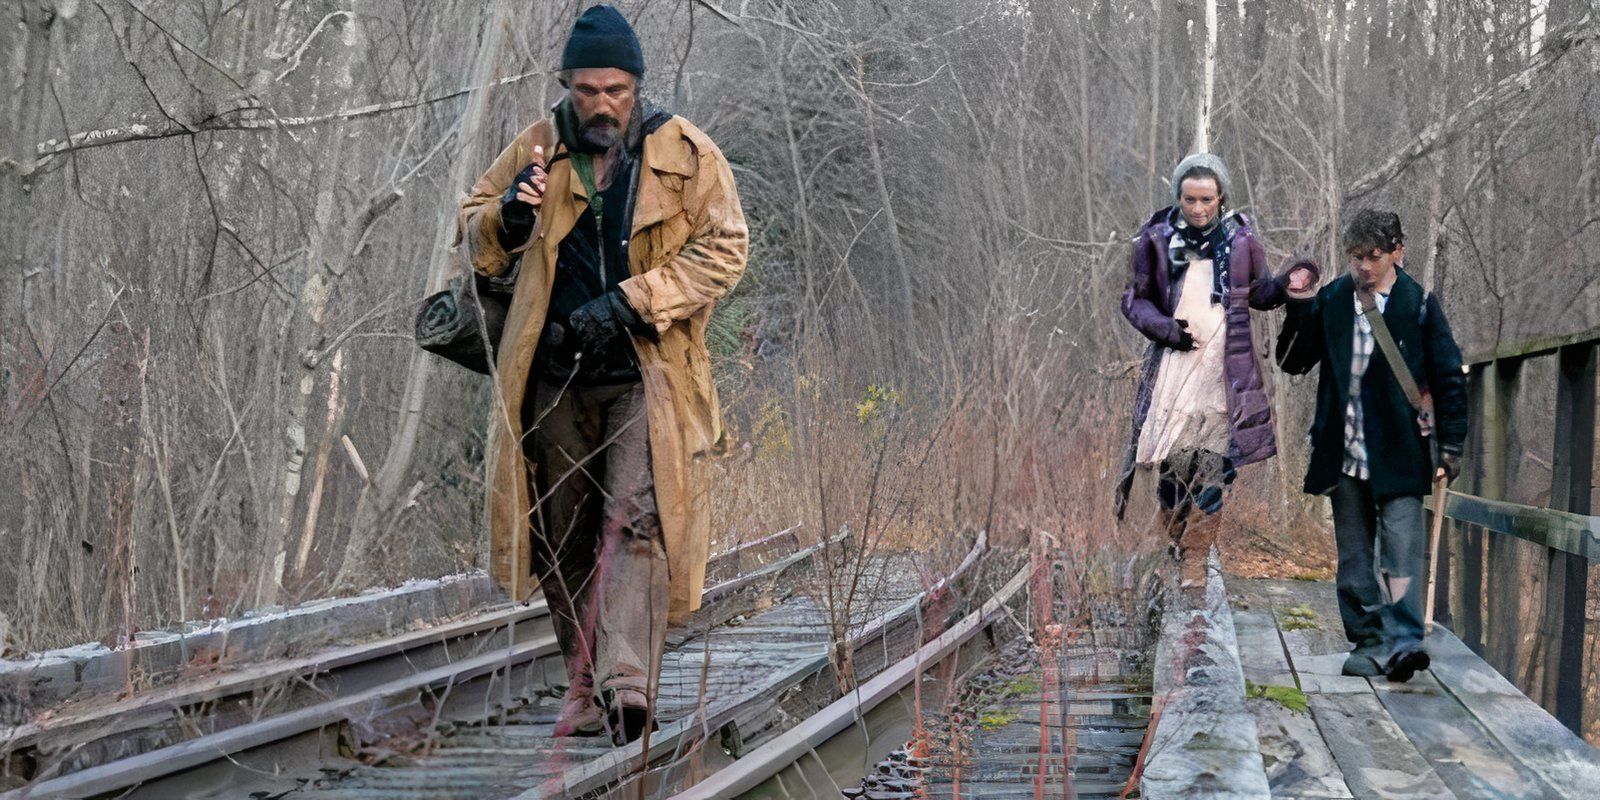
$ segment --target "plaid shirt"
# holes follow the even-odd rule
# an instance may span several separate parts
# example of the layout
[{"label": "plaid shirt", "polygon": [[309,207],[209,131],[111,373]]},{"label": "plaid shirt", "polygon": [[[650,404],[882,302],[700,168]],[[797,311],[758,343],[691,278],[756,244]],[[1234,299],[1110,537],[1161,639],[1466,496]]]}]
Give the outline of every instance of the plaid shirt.
[{"label": "plaid shirt", "polygon": [[[1368,454],[1364,430],[1364,412],[1361,398],[1362,380],[1369,365],[1376,343],[1372,328],[1362,311],[1360,300],[1356,298],[1353,330],[1350,391],[1345,414],[1345,446],[1343,473],[1359,480],[1369,480]],[[1388,294],[1375,293],[1375,300],[1379,314],[1386,308]]]}]

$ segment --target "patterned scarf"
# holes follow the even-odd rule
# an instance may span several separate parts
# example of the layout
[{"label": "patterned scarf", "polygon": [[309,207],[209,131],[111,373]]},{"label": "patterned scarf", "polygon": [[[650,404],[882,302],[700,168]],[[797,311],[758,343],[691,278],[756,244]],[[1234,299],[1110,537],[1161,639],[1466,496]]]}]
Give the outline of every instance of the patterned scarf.
[{"label": "patterned scarf", "polygon": [[1169,241],[1169,259],[1172,274],[1176,276],[1188,268],[1191,251],[1199,258],[1212,260],[1214,268],[1211,301],[1213,305],[1222,305],[1228,286],[1228,272],[1233,237],[1240,225],[1238,216],[1231,212],[1226,213],[1206,228],[1200,229],[1189,224],[1175,206],[1168,219],[1175,232]]}]

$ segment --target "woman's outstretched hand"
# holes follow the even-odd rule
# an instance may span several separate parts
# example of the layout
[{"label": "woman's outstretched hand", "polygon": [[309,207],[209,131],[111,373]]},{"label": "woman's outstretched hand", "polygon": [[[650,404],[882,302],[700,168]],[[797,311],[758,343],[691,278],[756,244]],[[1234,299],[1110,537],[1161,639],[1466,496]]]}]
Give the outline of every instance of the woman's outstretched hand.
[{"label": "woman's outstretched hand", "polygon": [[1309,292],[1313,287],[1315,276],[1311,270],[1302,266],[1293,269],[1289,274],[1288,289],[1291,293],[1302,294]]}]

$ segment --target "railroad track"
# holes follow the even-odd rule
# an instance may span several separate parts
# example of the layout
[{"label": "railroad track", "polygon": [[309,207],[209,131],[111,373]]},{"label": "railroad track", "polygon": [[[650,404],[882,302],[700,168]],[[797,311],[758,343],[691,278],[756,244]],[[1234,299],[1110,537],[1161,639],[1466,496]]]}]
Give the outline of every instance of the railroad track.
[{"label": "railroad track", "polygon": [[[691,624],[670,634],[657,707],[662,726],[649,740],[618,749],[595,739],[549,739],[562,677],[556,645],[543,602],[494,608],[438,626],[182,684],[0,730],[8,759],[33,756],[39,765],[30,784],[0,795],[0,800],[40,797],[240,797],[249,795],[283,797],[602,797],[639,787],[661,794],[689,784],[824,707],[838,695],[824,607],[791,589],[826,550],[822,544],[799,551],[790,530],[712,559],[707,573],[715,583]],[[957,569],[924,588],[911,555],[875,559],[885,590],[858,610],[835,658],[846,653],[856,675],[875,675],[961,614],[987,545],[981,536]],[[306,780],[306,764],[323,765],[324,778]],[[333,755],[373,757],[380,763],[365,766]],[[128,747],[121,755],[106,747],[113,741]],[[404,738],[424,731],[422,745]]]},{"label": "railroad track", "polygon": [[[1023,598],[1031,569],[1024,567],[980,607],[907,656],[878,673],[867,682],[721,770],[672,796],[681,800],[713,800],[736,797],[759,786],[846,731],[885,702],[895,697],[914,681],[924,676],[928,667],[955,657],[956,664],[962,661],[963,650],[989,650],[995,645],[992,638],[978,636],[1008,617],[1008,608]],[[971,654],[965,654],[967,661],[982,660]]]},{"label": "railroad track", "polygon": [[[540,680],[557,648],[543,599],[527,604],[503,604],[434,626],[294,658],[283,658],[102,702],[79,702],[68,712],[43,715],[0,730],[0,743],[8,770],[31,772],[27,785],[0,794],[0,800],[52,797],[86,797],[121,791],[259,748],[328,729],[348,720],[381,717],[386,710],[431,702],[469,684],[486,704],[511,703],[519,686]],[[709,590],[694,623],[707,625],[808,567],[821,545],[798,551],[794,528],[714,556],[708,565]]]},{"label": "railroad track", "polygon": [[[839,694],[839,678],[834,672],[825,609],[810,596],[797,595],[746,617],[740,624],[718,627],[669,645],[663,664],[657,711],[662,728],[644,740],[617,749],[591,738],[554,739],[549,736],[558,703],[553,691],[507,714],[451,732],[425,757],[358,769],[287,796],[335,800],[392,798],[511,797],[523,798],[664,796],[723,766],[832,702]],[[939,632],[945,620],[964,611],[966,593],[977,584],[987,541],[981,536],[955,570],[929,587],[921,585],[913,555],[887,557],[873,562],[888,583],[875,599],[858,609],[840,649],[848,653],[856,675],[874,675]]]},{"label": "railroad track", "polygon": [[[1061,603],[1074,593],[1055,591],[1042,563],[1017,573],[978,608],[940,635],[848,694],[723,769],[669,795],[677,800],[837,797],[849,800],[897,800],[977,797],[986,800],[1023,800],[1041,797],[1119,798],[1140,796],[1130,783],[1150,717],[1149,647],[1153,629],[1137,594]],[[1049,624],[1046,608],[1066,624]],[[1048,598],[1031,596],[1052,585]]]}]

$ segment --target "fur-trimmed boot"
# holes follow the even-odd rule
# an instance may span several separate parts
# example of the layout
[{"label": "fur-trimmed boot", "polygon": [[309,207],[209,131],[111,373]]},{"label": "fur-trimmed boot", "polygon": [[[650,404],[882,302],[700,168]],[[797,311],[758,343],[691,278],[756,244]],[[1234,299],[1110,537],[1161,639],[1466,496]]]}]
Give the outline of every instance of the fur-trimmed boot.
[{"label": "fur-trimmed boot", "polygon": [[1180,586],[1186,590],[1196,590],[1203,593],[1206,585],[1209,553],[1217,538],[1219,527],[1219,514],[1205,514],[1196,510],[1188,521],[1178,546],[1180,569]]}]

